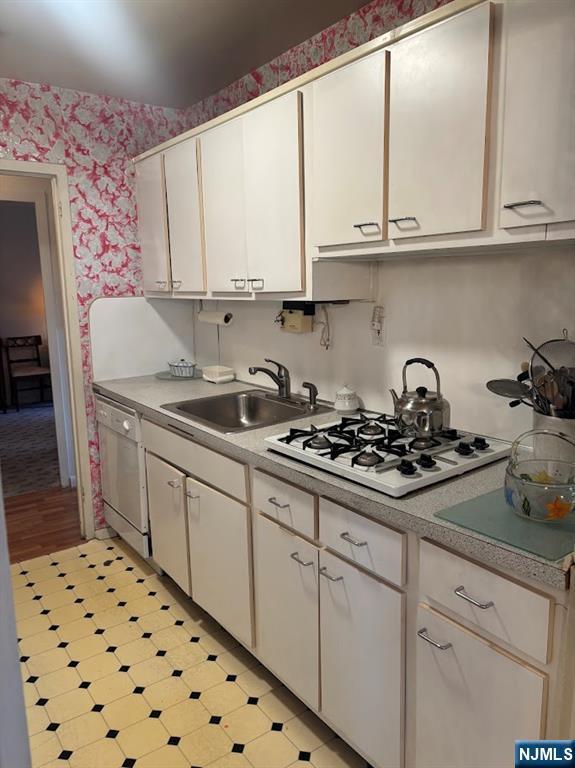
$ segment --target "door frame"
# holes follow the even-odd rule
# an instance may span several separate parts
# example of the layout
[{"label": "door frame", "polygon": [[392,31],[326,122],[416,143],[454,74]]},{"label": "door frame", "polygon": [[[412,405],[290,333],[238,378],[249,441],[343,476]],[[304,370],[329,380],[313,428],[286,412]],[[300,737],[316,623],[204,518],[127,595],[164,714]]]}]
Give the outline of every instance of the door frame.
[{"label": "door frame", "polygon": [[52,276],[55,292],[61,296],[64,331],[64,349],[67,365],[75,464],[76,468],[78,505],[82,535],[87,539],[93,538],[95,528],[91,489],[91,476],[83,366],[76,284],[76,279],[67,169],[64,165],[40,162],[0,159],[0,174],[49,180],[51,194],[48,200],[48,225],[53,227]]}]

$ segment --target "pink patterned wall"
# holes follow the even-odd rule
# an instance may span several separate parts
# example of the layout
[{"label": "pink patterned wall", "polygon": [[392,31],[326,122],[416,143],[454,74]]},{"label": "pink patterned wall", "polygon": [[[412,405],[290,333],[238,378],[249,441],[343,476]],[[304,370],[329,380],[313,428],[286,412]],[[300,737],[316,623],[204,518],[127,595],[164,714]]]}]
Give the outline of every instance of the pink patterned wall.
[{"label": "pink patterned wall", "polygon": [[136,229],[136,216],[131,158],[173,136],[229,110],[407,21],[444,4],[448,0],[373,0],[356,12],[231,84],[216,94],[185,110],[170,109],[69,90],[0,78],[0,158],[65,164],[68,171],[77,280],[77,290],[89,428],[93,500],[97,527],[103,526],[98,447],[91,389],[92,377],[88,330],[88,308],[96,297],[138,295],[142,294],[142,277]]},{"label": "pink patterned wall", "polygon": [[183,112],[54,87],[0,79],[0,157],[18,160],[29,160],[64,164],[68,170],[77,284],[77,291],[90,441],[92,489],[97,528],[103,525],[97,436],[95,426],[88,327],[88,312],[90,304],[96,297],[138,295],[142,293],[142,279],[136,225],[132,157],[187,129]]},{"label": "pink patterned wall", "polygon": [[282,54],[271,61],[246,75],[213,95],[190,107],[188,111],[190,127],[195,127],[268,91],[408,21],[447,3],[450,0],[372,0],[357,11]]}]

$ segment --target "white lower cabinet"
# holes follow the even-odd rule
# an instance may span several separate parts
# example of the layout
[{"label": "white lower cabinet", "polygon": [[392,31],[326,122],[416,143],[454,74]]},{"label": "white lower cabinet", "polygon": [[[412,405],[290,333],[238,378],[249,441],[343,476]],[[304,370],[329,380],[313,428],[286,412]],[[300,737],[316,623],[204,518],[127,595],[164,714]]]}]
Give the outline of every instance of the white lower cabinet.
[{"label": "white lower cabinet", "polygon": [[192,598],[239,640],[248,646],[252,645],[250,542],[248,523],[248,508],[241,503],[191,478],[186,479],[186,488],[190,561],[191,565]]},{"label": "white lower cabinet", "polygon": [[189,595],[190,593],[190,575],[187,534],[185,495],[185,478],[184,474],[152,454],[146,453],[146,467],[148,490],[148,501],[153,560]]},{"label": "white lower cabinet", "polygon": [[254,520],[254,569],[255,575],[256,645],[258,656],[263,663],[289,685],[292,690],[312,708],[318,709],[319,703],[318,570],[318,550],[300,537],[257,513]]},{"label": "white lower cabinet", "polygon": [[416,768],[512,768],[514,761],[514,739],[537,739],[542,737],[542,723],[546,690],[546,676],[499,650],[492,644],[421,604],[418,612],[416,718]]},{"label": "white lower cabinet", "polygon": [[335,727],[372,762],[382,768],[399,768],[402,758],[402,733],[404,661],[403,650],[403,595],[395,590],[333,555],[323,551],[320,555],[320,626],[321,648],[321,710],[326,719]]}]

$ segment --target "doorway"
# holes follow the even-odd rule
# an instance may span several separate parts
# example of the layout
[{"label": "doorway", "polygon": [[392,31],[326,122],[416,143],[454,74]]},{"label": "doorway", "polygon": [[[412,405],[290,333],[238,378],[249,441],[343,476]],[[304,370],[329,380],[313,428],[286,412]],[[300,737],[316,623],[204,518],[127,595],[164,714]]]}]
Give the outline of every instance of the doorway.
[{"label": "doorway", "polygon": [[43,555],[45,547],[52,551],[68,547],[93,534],[87,431],[66,173],[65,167],[19,161],[0,161],[0,337],[1,341],[0,422],[0,463],[3,478],[10,559],[15,562]]}]

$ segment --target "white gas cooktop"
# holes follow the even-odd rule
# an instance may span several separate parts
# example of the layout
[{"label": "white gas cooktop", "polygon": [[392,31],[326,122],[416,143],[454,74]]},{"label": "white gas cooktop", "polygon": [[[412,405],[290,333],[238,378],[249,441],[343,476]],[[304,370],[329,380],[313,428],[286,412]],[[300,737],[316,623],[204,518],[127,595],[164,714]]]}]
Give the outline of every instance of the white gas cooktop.
[{"label": "white gas cooktop", "polygon": [[292,428],[288,431],[265,439],[268,449],[395,497],[403,496],[413,491],[464,473],[508,456],[512,445],[508,442],[449,428],[427,442],[399,434],[394,417],[367,411],[361,412],[318,427],[311,426],[305,429]]}]

